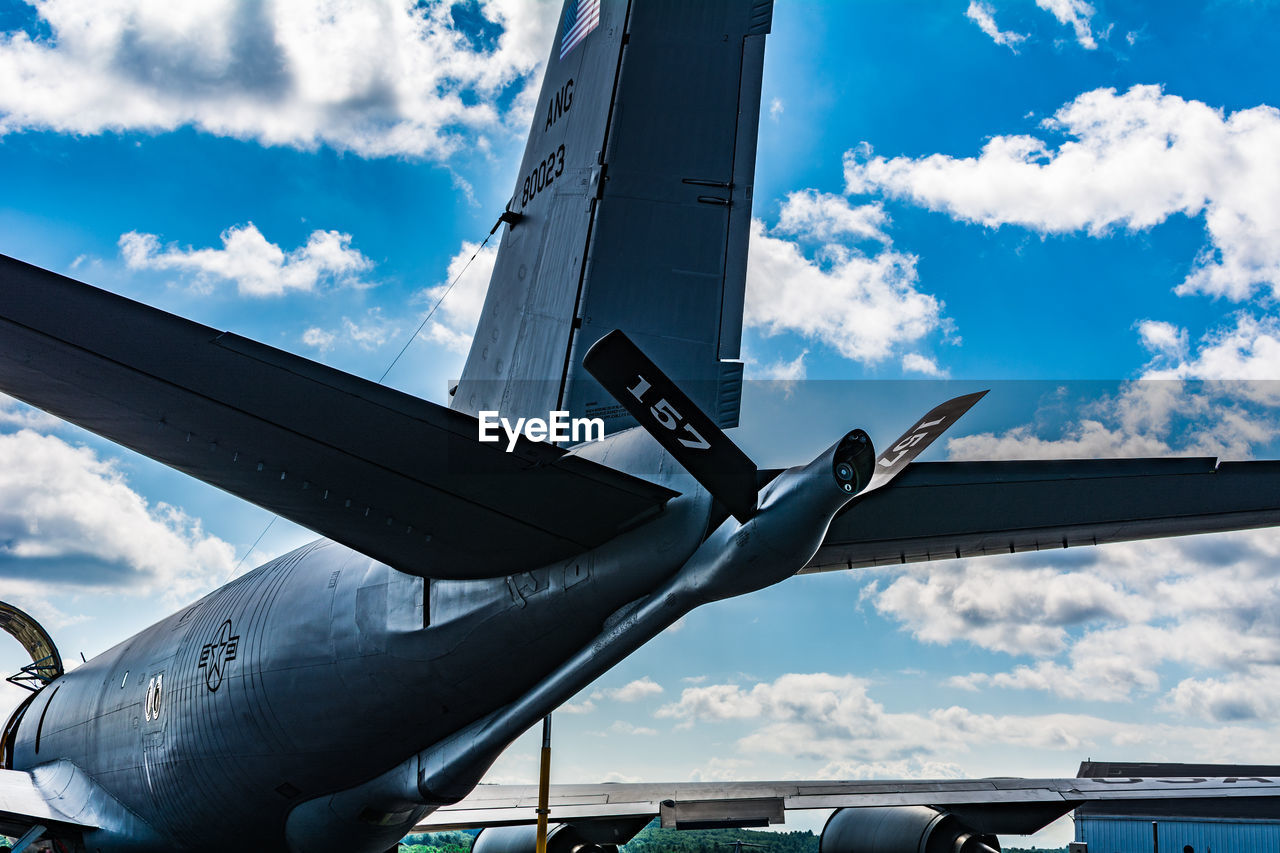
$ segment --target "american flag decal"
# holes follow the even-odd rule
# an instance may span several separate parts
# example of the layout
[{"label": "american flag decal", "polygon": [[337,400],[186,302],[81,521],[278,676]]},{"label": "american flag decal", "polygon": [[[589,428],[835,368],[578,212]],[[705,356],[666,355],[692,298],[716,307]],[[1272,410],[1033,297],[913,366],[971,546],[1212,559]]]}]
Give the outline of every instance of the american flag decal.
[{"label": "american flag decal", "polygon": [[561,61],[592,31],[598,26],[600,18],[600,0],[571,0],[567,5],[561,39],[560,57]]}]

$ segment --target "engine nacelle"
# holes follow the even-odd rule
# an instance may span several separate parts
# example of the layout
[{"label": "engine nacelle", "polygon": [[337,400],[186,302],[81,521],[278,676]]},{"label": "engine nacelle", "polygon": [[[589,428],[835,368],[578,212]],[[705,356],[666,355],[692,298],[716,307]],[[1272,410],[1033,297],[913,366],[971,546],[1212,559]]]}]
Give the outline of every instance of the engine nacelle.
[{"label": "engine nacelle", "polygon": [[975,832],[950,813],[923,806],[904,806],[900,807],[865,807],[840,809],[833,814],[824,827],[820,840],[820,853],[997,853],[1001,849],[997,836]]}]

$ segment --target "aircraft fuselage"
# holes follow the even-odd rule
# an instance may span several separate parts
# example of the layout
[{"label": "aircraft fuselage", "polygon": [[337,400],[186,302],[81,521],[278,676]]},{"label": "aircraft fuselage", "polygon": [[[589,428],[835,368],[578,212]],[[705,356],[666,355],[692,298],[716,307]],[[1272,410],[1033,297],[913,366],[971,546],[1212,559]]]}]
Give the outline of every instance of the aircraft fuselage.
[{"label": "aircraft fuselage", "polygon": [[[26,709],[17,732],[13,767],[27,770],[59,760],[70,762],[168,844],[191,850],[220,849],[225,833],[256,840],[261,849],[286,849],[287,815],[300,803],[368,780],[516,699],[596,636],[611,613],[648,592],[682,563],[705,530],[705,498],[692,514],[669,511],[646,526],[647,550],[609,549],[513,576],[481,581],[433,581],[402,573],[331,541],[319,540],[259,567],[71,671],[44,689]],[[87,850],[148,849],[116,836],[109,826],[86,839]],[[389,815],[364,815],[373,826],[389,822]],[[234,828],[222,824],[229,814],[237,815]]]}]

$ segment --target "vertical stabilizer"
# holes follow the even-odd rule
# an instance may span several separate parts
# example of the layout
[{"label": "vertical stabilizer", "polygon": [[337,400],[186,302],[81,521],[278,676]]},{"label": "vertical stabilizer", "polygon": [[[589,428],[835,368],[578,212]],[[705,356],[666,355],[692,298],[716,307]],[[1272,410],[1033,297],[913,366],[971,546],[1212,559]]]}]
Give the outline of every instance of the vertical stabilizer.
[{"label": "vertical stabilizer", "polygon": [[622,329],[723,426],[736,425],[742,372],[738,362],[765,35],[771,24],[772,0],[566,0],[510,207],[521,218],[504,235],[483,311],[453,404],[462,411],[499,410],[504,416],[542,416],[556,408],[578,416],[605,417],[609,432],[635,423],[581,366],[589,346],[615,328]]}]

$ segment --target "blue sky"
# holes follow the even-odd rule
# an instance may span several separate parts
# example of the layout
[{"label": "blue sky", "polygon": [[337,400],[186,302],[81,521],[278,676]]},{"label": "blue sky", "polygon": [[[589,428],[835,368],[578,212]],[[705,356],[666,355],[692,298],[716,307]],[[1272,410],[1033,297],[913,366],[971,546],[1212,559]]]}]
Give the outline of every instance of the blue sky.
[{"label": "blue sky", "polygon": [[[738,441],[763,465],[799,463],[852,425],[885,442],[940,398],[982,387],[995,389],[930,459],[1195,454],[1241,458],[1276,455],[1280,348],[1280,74],[1280,4],[1263,0],[1002,0],[817,2],[778,0],[766,62],[745,341],[750,379]],[[376,380],[488,231],[510,192],[559,4],[513,0],[418,6],[335,4],[330,19],[215,1],[180,11],[149,1],[0,3],[0,251]],[[557,716],[558,780],[1073,774],[1080,759],[1269,760],[1280,717],[1280,543],[1270,531],[806,578],[695,613],[624,663]],[[0,593],[46,621],[68,659],[98,652],[230,577],[270,515],[15,403],[0,410]],[[391,385],[437,401],[460,368],[492,260],[491,242],[387,378]],[[306,541],[308,532],[277,522],[240,570]],[[536,745],[521,741],[495,769],[494,779],[532,778]],[[59,556],[60,577],[33,577],[34,555]],[[1,648],[0,668],[17,669],[20,652]],[[6,685],[0,706],[21,697]]]}]

